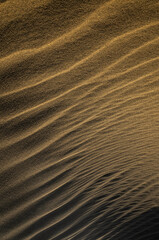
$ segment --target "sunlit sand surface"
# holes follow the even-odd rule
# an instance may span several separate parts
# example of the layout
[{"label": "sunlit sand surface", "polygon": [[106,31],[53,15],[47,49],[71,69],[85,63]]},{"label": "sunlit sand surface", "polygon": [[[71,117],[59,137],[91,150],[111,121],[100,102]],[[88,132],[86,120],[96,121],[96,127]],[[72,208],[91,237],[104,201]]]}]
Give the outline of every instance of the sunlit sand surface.
[{"label": "sunlit sand surface", "polygon": [[5,1],[0,0],[0,79],[1,83],[0,94],[0,133],[1,137],[0,154],[0,240],[112,240],[159,240],[159,235],[159,60],[159,0],[92,0],[88,1],[68,0],[43,0],[32,1],[11,0]]}]

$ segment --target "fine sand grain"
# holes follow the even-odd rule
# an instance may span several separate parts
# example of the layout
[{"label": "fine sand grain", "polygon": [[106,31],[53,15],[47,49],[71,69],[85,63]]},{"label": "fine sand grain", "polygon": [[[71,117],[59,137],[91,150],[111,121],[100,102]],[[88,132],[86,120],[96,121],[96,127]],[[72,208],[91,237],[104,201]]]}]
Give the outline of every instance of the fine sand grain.
[{"label": "fine sand grain", "polygon": [[149,240],[159,240],[159,0],[91,0],[87,1],[71,0],[0,0],[0,139],[0,240]]}]

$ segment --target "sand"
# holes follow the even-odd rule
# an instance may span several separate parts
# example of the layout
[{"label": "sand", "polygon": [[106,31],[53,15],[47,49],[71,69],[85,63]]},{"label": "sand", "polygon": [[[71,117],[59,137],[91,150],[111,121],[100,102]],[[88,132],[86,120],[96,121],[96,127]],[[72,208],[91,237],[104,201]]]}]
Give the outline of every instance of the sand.
[{"label": "sand", "polygon": [[1,144],[0,149],[0,240],[130,240],[159,240],[159,83],[159,0],[91,0],[87,1],[69,0],[42,0],[32,1],[9,0],[0,2],[0,127]]}]

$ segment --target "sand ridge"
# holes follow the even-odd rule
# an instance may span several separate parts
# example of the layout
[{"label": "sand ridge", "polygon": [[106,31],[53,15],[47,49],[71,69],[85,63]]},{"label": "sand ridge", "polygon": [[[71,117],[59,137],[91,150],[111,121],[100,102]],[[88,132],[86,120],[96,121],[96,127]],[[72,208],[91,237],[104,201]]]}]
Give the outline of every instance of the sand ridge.
[{"label": "sand ridge", "polygon": [[66,1],[62,0],[32,1],[8,0],[0,4],[0,13],[2,21],[0,28],[0,116],[0,134],[1,138],[0,153],[0,211],[1,215],[0,226],[0,239],[5,240],[61,240],[66,239],[81,240],[118,240],[158,239],[159,209],[159,107],[159,8],[158,0],[119,0]]}]

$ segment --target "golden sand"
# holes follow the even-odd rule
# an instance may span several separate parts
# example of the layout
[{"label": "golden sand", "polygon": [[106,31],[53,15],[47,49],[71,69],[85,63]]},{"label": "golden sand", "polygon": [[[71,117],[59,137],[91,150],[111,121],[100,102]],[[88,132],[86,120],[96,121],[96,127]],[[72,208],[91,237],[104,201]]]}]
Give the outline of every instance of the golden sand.
[{"label": "golden sand", "polygon": [[1,138],[0,153],[0,240],[130,240],[159,240],[159,83],[159,2],[155,0],[92,0],[88,1],[68,0],[36,0],[9,0],[0,2],[0,104],[0,134]]}]

